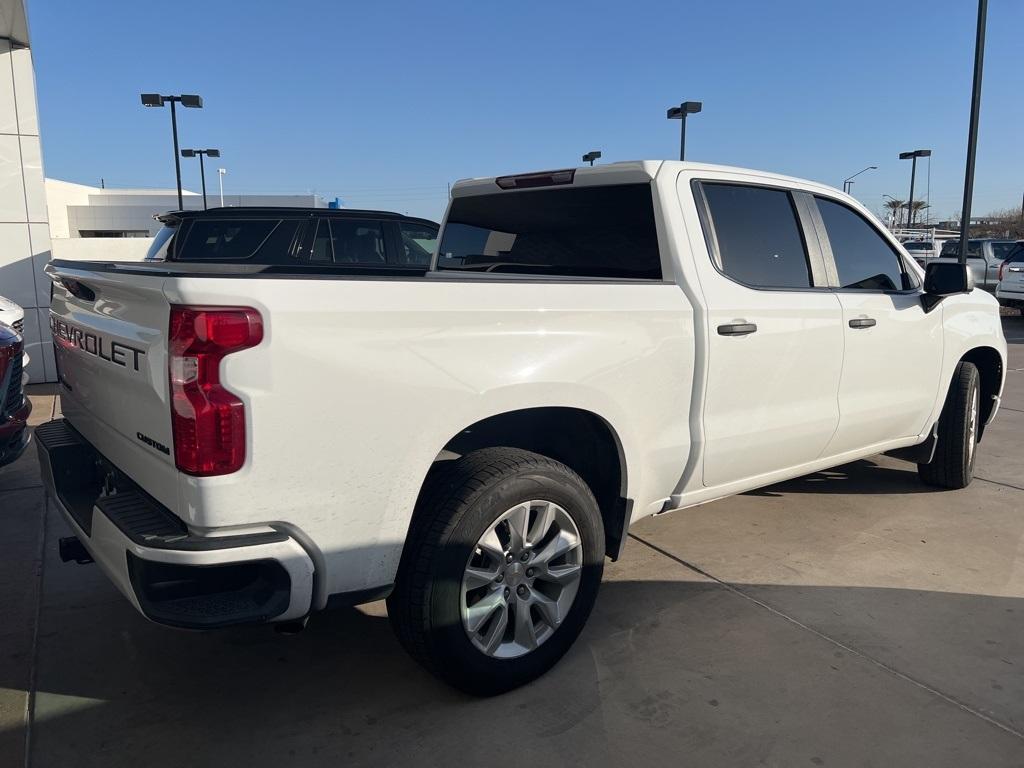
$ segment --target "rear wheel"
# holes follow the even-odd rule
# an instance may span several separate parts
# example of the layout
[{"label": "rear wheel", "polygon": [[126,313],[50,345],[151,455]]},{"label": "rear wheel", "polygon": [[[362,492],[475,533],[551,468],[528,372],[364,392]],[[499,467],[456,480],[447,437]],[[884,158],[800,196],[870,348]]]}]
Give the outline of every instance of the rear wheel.
[{"label": "rear wheel", "polygon": [[969,485],[973,477],[976,449],[980,434],[980,377],[975,364],[960,361],[955,371],[939,421],[937,445],[932,463],[918,465],[919,478],[927,484],[948,489],[960,489]]},{"label": "rear wheel", "polygon": [[495,694],[523,685],[547,671],[568,650],[584,626],[596,598],[603,568],[604,540],[600,511],[587,485],[568,467],[545,457],[518,449],[492,448],[469,453],[438,473],[423,491],[394,591],[388,600],[389,617],[403,646],[424,667],[450,684],[477,695]]}]

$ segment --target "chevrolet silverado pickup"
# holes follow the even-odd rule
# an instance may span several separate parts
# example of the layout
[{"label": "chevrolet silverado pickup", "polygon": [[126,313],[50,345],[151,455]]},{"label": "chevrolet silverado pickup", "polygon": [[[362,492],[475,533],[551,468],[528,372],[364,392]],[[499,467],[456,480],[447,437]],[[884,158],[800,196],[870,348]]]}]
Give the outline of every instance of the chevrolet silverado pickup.
[{"label": "chevrolet silverado pickup", "polygon": [[490,695],[529,682],[551,667],[578,637],[596,600],[605,558],[619,558],[631,523],[885,452],[916,463],[921,481],[937,489],[961,489],[972,480],[977,444],[999,408],[1007,354],[996,299],[973,287],[965,265],[940,262],[922,270],[861,204],[828,186],[769,173],[693,163],[642,161],[462,181],[454,185],[435,254],[427,265],[307,262],[316,224],[264,223],[259,248],[292,248],[272,266],[214,259],[127,264],[54,261],[46,268],[54,284],[50,325],[56,349],[63,417],[35,431],[44,483],[74,535],[61,541],[64,559],[94,560],[141,614],[164,625],[202,629],[255,621],[300,625],[315,611],[384,599],[402,646],[427,669],[463,690]]}]

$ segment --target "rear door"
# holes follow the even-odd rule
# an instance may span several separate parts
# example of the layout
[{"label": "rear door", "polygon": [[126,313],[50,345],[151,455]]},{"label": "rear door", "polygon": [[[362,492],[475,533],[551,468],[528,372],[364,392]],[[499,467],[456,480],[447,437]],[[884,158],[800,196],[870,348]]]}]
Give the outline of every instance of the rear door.
[{"label": "rear door", "polygon": [[839,201],[817,195],[815,199],[823,251],[842,310],[845,354],[839,392],[840,425],[827,450],[827,455],[836,455],[924,432],[937,395],[943,346],[941,309],[926,313],[921,302],[922,291],[915,274],[909,271],[896,247],[864,215]]},{"label": "rear door", "polygon": [[839,301],[827,287],[823,261],[815,240],[806,237],[808,195],[783,188],[703,180],[694,186],[710,258],[697,254],[697,271],[707,306],[709,355],[704,410],[704,485],[715,486],[801,465],[816,460],[828,443],[839,424],[837,394],[842,366],[843,334]]}]

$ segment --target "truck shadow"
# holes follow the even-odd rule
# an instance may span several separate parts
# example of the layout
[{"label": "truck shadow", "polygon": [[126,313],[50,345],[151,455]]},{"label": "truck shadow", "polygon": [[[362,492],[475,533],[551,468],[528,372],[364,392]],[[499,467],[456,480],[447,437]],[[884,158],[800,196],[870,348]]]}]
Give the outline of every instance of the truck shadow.
[{"label": "truck shadow", "polygon": [[[316,615],[302,634],[288,638],[262,626],[207,633],[178,632],[151,625],[135,613],[95,571],[82,571],[90,583],[90,598],[48,593],[39,634],[31,765],[126,765],[144,755],[147,765],[277,765],[290,760],[305,765],[399,764],[436,765],[540,765],[619,764],[643,754],[665,759],[684,750],[693,764],[805,764],[813,757],[832,763],[962,765],[957,739],[974,739],[973,764],[1005,765],[1020,757],[1018,740],[976,721],[846,648],[791,623],[753,600],[800,617],[801,622],[853,648],[867,646],[874,658],[1019,728],[1024,720],[1024,599],[885,588],[743,585],[740,593],[706,581],[610,581],[604,585],[593,616],[581,639],[560,664],[533,685],[493,699],[474,699],[447,688],[418,667],[400,650],[381,611],[342,610]],[[516,745],[516,734],[530,737],[515,756],[501,754]]]},{"label": "truck shadow", "polygon": [[829,494],[863,494],[867,495],[937,493],[941,491],[923,484],[918,477],[915,465],[906,462],[878,458],[860,460],[834,468],[814,473],[770,486],[746,492],[745,496],[778,497],[794,493]]}]

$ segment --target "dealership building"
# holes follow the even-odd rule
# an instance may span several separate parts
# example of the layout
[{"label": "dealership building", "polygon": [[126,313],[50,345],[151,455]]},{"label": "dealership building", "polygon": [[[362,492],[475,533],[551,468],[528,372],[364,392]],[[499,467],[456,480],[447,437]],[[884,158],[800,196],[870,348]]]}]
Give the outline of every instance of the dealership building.
[{"label": "dealership building", "polygon": [[31,361],[27,372],[33,381],[54,381],[56,374],[47,323],[49,299],[49,282],[41,269],[51,257],[50,238],[37,111],[34,71],[25,10],[23,0],[0,0],[0,293],[25,308],[24,338]]}]

